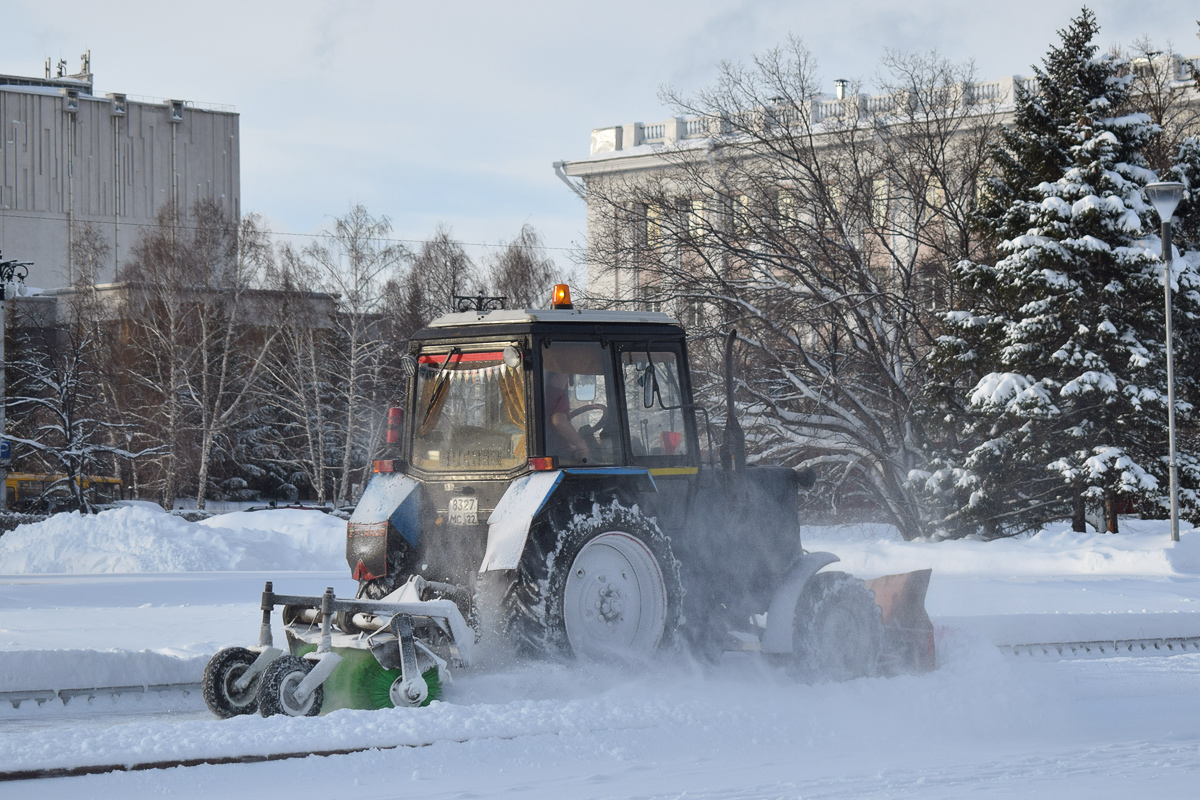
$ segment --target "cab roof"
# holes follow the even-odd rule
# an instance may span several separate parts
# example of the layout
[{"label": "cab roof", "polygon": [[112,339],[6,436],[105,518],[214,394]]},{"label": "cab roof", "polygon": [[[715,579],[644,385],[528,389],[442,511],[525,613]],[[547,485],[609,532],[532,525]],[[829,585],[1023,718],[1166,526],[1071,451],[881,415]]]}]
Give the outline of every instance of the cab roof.
[{"label": "cab roof", "polygon": [[548,323],[641,324],[665,324],[679,326],[679,322],[667,314],[661,312],[593,310],[577,308],[568,310],[560,309],[526,309],[522,310],[508,309],[495,310],[484,313],[472,311],[446,314],[429,323],[428,328],[432,329],[497,324]]}]

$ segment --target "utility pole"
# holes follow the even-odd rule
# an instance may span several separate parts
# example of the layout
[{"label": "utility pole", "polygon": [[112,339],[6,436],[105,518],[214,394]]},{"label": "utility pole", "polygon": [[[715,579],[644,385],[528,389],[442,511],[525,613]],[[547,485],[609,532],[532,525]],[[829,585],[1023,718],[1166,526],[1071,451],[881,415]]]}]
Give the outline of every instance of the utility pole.
[{"label": "utility pole", "polygon": [[7,478],[11,457],[10,445],[6,437],[6,398],[5,375],[6,362],[5,345],[7,322],[6,318],[7,302],[18,294],[25,295],[26,291],[25,279],[28,275],[28,268],[33,262],[0,261],[0,326],[0,511],[7,510]]}]

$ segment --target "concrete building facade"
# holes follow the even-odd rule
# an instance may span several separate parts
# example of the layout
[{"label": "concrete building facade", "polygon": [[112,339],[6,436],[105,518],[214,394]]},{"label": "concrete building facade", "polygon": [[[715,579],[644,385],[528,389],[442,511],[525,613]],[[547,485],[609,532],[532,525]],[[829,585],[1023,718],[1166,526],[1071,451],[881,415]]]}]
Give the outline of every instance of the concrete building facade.
[{"label": "concrete building facade", "polygon": [[4,258],[35,262],[27,283],[46,288],[71,284],[81,267],[73,262],[72,246],[86,226],[100,234],[109,249],[103,264],[94,265],[96,282],[115,281],[141,231],[154,224],[161,209],[175,207],[183,225],[197,200],[217,201],[234,218],[240,216],[239,116],[231,106],[203,105],[179,99],[158,100],[115,93],[96,96],[89,54],[83,55],[80,73],[66,76],[63,61],[52,78],[49,61],[43,78],[0,75],[0,252]]}]

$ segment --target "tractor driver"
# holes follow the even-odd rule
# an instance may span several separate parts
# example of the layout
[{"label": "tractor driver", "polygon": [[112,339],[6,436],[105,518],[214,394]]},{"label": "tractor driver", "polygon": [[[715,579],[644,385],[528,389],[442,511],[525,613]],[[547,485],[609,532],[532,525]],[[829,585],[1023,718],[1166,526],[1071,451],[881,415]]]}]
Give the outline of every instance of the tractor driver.
[{"label": "tractor driver", "polygon": [[545,376],[545,404],[548,423],[546,430],[548,454],[569,462],[587,463],[590,458],[590,449],[586,440],[573,425],[570,419],[569,373],[546,371]]}]

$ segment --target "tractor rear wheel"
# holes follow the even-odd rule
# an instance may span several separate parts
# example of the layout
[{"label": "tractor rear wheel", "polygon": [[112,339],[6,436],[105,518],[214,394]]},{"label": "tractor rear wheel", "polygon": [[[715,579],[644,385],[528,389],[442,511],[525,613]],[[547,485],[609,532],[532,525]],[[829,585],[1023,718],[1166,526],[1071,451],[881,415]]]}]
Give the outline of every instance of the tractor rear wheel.
[{"label": "tractor rear wheel", "polygon": [[605,504],[594,503],[586,510],[559,509],[542,521],[543,530],[531,532],[509,596],[510,633],[516,636],[519,649],[527,653],[588,660],[625,661],[645,660],[673,641],[681,617],[682,585],[669,540],[654,521],[643,516],[637,506],[627,507],[613,499]]},{"label": "tractor rear wheel", "polygon": [[874,595],[862,581],[841,572],[821,572],[812,577],[797,604],[794,626],[792,672],[802,680],[826,680],[843,681],[877,674],[884,638],[880,607],[875,602]]}]

